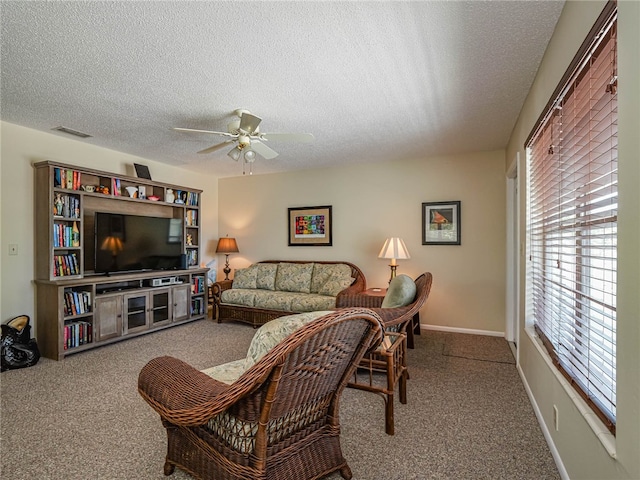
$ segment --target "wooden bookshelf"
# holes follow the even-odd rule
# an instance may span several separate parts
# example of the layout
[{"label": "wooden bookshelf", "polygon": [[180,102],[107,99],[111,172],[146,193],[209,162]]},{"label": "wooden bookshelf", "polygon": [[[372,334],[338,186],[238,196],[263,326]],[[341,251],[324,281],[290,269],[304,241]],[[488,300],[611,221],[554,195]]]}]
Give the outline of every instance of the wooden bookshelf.
[{"label": "wooden bookshelf", "polygon": [[[36,318],[39,348],[44,356],[59,360],[67,355],[171,326],[206,317],[208,297],[205,286],[207,268],[200,268],[200,212],[201,190],[91,169],[46,161],[35,164],[36,269],[37,299]],[[94,227],[95,213],[103,211],[122,214],[160,217],[184,220],[182,252],[187,263],[179,270],[134,272],[125,274],[99,275],[94,272],[93,260],[95,252]]]}]

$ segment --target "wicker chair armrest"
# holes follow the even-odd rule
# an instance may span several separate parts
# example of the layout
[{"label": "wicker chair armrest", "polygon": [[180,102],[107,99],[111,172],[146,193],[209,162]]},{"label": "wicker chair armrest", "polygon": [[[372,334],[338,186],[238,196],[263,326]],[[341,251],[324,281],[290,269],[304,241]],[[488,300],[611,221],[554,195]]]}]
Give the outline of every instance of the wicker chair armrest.
[{"label": "wicker chair armrest", "polygon": [[180,360],[172,357],[165,356],[152,359],[144,366],[139,375],[138,382],[138,390],[141,395],[162,418],[173,424],[183,426],[196,426],[206,424],[209,419],[223,411],[237,399],[225,393],[229,393],[229,386],[212,378]]},{"label": "wicker chair armrest", "polygon": [[353,307],[374,308],[380,308],[385,297],[377,296],[365,295],[358,293],[353,294],[347,293],[344,294],[340,293],[336,300],[336,307],[339,308]]},{"label": "wicker chair armrest", "polygon": [[397,332],[385,332],[384,338],[379,348],[391,354],[395,351],[402,346],[402,341],[403,337],[406,337],[406,334]]}]

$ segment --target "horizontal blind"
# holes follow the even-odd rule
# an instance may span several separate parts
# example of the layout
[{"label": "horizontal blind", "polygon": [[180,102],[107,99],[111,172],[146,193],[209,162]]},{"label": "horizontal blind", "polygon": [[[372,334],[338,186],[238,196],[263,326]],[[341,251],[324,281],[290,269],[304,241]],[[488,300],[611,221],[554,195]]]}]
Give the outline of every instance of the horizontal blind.
[{"label": "horizontal blind", "polygon": [[618,171],[617,166],[617,107],[616,14],[614,9],[607,17],[604,26],[588,39],[589,47],[575,63],[575,67],[527,144],[529,156],[529,207],[528,230],[530,253],[529,291],[534,323],[555,363],[611,430],[615,433],[616,399],[616,300]]}]

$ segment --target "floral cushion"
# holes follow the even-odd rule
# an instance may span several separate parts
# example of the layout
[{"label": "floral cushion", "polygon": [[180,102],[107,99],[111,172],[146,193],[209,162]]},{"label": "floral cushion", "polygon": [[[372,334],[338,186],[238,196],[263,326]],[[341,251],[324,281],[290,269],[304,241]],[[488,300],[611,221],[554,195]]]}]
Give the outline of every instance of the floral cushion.
[{"label": "floral cushion", "polygon": [[350,286],[353,281],[351,274],[351,266],[344,264],[324,264],[316,263],[314,265],[310,292],[326,295],[336,296],[342,290]]},{"label": "floral cushion", "polygon": [[255,297],[259,294],[260,290],[250,289],[243,289],[233,288],[222,291],[220,298],[221,303],[227,304],[247,306],[248,307],[253,307],[255,304]]},{"label": "floral cushion", "polygon": [[231,384],[237,380],[241,375],[265,355],[269,351],[297,329],[321,316],[331,313],[331,311],[316,311],[292,315],[283,316],[266,323],[257,330],[252,340],[245,358],[203,370],[202,372],[218,380],[227,384]]},{"label": "floral cushion", "polygon": [[311,277],[314,265],[313,263],[303,263],[299,264],[293,263],[286,263],[282,262],[278,266],[276,277],[275,289],[279,291],[310,293],[311,283]]},{"label": "floral cushion", "polygon": [[256,265],[257,270],[256,281],[256,288],[260,289],[271,290],[275,290],[275,285],[276,273],[278,268],[278,264],[260,263]]},{"label": "floral cushion", "polygon": [[235,270],[232,288],[237,289],[254,289],[258,287],[256,282],[258,269],[257,270],[256,265],[250,265],[252,266],[242,269],[237,269]]},{"label": "floral cushion", "polygon": [[332,311],[315,311],[280,317],[269,322],[260,327],[256,332],[252,340],[247,353],[245,367],[248,369],[265,355],[269,351],[297,329],[310,322],[322,316],[332,313]]}]

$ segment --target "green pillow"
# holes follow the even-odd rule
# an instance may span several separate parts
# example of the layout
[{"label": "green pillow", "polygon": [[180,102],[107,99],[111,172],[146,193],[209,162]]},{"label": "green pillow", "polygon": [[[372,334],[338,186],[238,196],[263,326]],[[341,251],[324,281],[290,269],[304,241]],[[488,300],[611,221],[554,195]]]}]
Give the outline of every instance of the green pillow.
[{"label": "green pillow", "polygon": [[389,287],[381,306],[383,308],[394,308],[406,306],[412,303],[415,298],[417,289],[414,281],[407,275],[402,274],[397,276],[390,282]]}]

